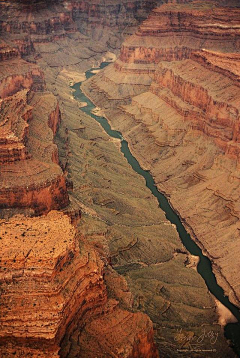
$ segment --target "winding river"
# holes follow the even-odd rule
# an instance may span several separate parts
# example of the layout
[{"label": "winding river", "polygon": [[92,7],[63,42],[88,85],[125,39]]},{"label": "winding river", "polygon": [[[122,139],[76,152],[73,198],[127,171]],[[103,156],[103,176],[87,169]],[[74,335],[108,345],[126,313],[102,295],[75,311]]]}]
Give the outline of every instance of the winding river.
[{"label": "winding river", "polygon": [[[92,110],[96,108],[89,98],[85,96],[80,87],[81,82],[72,85],[72,89],[74,90],[73,94],[76,99],[81,102],[85,102],[87,105],[81,108],[82,111],[89,115],[98,122],[99,122],[105,131],[110,137],[121,139],[121,151],[134,171],[143,176],[146,182],[146,186],[150,189],[152,193],[157,199],[160,207],[165,213],[167,219],[176,226],[179,235],[183,244],[192,255],[199,257],[199,262],[197,268],[198,273],[202,276],[210,292],[226,307],[231,311],[238,321],[238,323],[230,323],[225,326],[225,337],[231,341],[231,344],[236,354],[240,356],[240,310],[230,302],[227,296],[225,296],[222,288],[217,284],[215,276],[212,271],[212,266],[210,261],[202,252],[202,251],[185,229],[179,217],[172,208],[167,199],[163,194],[159,192],[149,171],[143,170],[134,156],[130,152],[127,141],[123,137],[121,133],[115,130],[112,130],[110,125],[105,117],[98,116],[92,113]],[[104,61],[99,68],[92,68],[86,72],[86,77],[87,79],[91,77],[95,74],[95,70],[103,69],[105,67],[110,63]]]}]

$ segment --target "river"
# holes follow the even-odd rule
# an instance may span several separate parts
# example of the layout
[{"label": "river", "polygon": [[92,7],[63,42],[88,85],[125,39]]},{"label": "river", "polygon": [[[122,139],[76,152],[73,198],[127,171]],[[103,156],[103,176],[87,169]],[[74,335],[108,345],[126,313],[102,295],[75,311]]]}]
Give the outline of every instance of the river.
[{"label": "river", "polygon": [[[81,108],[82,111],[89,115],[95,120],[100,123],[104,130],[111,137],[121,139],[121,151],[134,171],[143,176],[146,182],[146,186],[150,189],[152,193],[157,199],[160,207],[165,213],[168,220],[176,226],[178,233],[183,244],[190,253],[191,254],[199,257],[199,262],[197,268],[198,273],[202,276],[210,292],[226,307],[231,311],[238,321],[238,323],[231,323],[226,325],[224,330],[225,332],[225,337],[231,341],[231,345],[238,356],[240,357],[240,310],[230,302],[227,296],[225,296],[222,288],[218,285],[212,269],[211,261],[203,254],[200,248],[191,237],[186,230],[183,225],[180,218],[171,206],[167,199],[162,193],[158,191],[153,178],[149,171],[143,170],[136,159],[132,154],[129,149],[127,141],[125,140],[120,132],[111,129],[109,123],[105,117],[98,116],[92,113],[92,110],[96,108],[89,98],[82,92],[80,87],[81,83],[80,81],[72,86],[74,98],[81,102],[85,102],[87,105]],[[92,68],[86,72],[86,77],[87,79],[95,75],[94,70],[102,69],[110,63],[102,62],[99,68]]]}]

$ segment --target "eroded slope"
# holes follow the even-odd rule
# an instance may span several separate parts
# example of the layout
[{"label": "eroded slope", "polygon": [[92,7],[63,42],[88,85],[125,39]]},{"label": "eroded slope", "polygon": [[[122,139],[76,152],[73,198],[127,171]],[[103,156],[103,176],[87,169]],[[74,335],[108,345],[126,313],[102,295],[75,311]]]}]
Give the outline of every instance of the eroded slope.
[{"label": "eroded slope", "polygon": [[134,35],[123,44],[119,60],[113,65],[83,85],[84,90],[93,101],[102,108],[113,126],[121,131],[129,142],[133,152],[144,168],[151,170],[159,189],[167,193],[173,206],[180,214],[186,226],[211,259],[218,281],[233,302],[239,306],[238,264],[239,222],[239,111],[240,97],[238,76],[239,28],[239,8],[232,7],[224,8],[215,7],[214,3],[195,2],[186,6],[165,5],[154,11]]}]

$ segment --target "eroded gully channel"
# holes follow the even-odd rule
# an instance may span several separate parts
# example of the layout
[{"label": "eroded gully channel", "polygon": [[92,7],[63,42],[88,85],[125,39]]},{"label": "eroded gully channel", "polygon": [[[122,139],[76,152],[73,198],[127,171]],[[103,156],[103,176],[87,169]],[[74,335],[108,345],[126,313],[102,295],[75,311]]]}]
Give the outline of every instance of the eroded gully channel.
[{"label": "eroded gully channel", "polygon": [[[224,330],[225,332],[225,337],[231,341],[231,345],[236,354],[240,357],[240,310],[230,302],[227,296],[225,296],[222,288],[217,284],[215,276],[212,270],[211,261],[203,254],[201,249],[193,240],[184,227],[179,217],[172,208],[167,199],[162,193],[158,191],[153,178],[149,171],[143,170],[134,156],[130,152],[127,141],[125,140],[120,132],[112,129],[105,117],[98,116],[93,114],[92,110],[96,108],[89,98],[85,96],[80,87],[82,82],[78,82],[72,86],[74,98],[81,102],[87,103],[87,106],[81,108],[81,110],[96,120],[110,137],[116,138],[121,140],[121,151],[134,171],[143,176],[146,182],[146,186],[150,189],[152,193],[157,199],[160,207],[165,213],[167,219],[176,226],[178,232],[181,240],[186,249],[193,255],[199,257],[199,262],[197,268],[198,273],[202,276],[210,292],[226,307],[231,311],[238,321],[237,323],[231,323],[226,325]],[[91,77],[95,74],[93,70],[103,69],[110,63],[102,62],[99,68],[92,68],[85,73],[87,79]]]}]

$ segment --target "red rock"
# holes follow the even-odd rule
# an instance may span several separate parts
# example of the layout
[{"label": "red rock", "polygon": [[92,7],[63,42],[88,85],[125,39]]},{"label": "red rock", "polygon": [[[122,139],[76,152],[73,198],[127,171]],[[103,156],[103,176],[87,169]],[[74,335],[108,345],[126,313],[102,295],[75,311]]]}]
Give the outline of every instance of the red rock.
[{"label": "red rock", "polygon": [[9,46],[5,41],[1,41],[0,46],[0,61],[8,60],[12,58],[20,56],[19,55],[19,51],[15,48]]},{"label": "red rock", "polygon": [[[240,37],[238,32],[239,24],[239,14],[240,10],[236,8],[227,8],[215,7],[214,2],[198,2],[196,1],[189,5],[166,4],[154,10],[143,24],[139,28],[136,34],[126,40],[121,49],[120,60],[124,62],[147,63],[157,63],[160,61],[170,61],[186,59],[190,57],[193,50],[204,48],[217,51],[233,52],[240,47]],[[206,23],[206,12],[208,16],[208,20]],[[233,43],[232,36],[237,41]],[[228,15],[226,18],[226,10]]]},{"label": "red rock", "polygon": [[240,150],[239,133],[240,124],[239,109],[239,57],[240,41],[239,34],[239,8],[234,1],[225,2],[224,8],[214,2],[194,1],[187,5],[167,4],[153,11],[149,17],[140,27],[136,34],[127,39],[122,46],[120,57],[116,62],[83,84],[83,90],[96,104],[102,108],[114,128],[121,131],[128,142],[131,150],[137,158],[143,168],[150,170],[160,191],[167,193],[170,202],[183,219],[185,225],[210,259],[218,282],[235,305],[240,305],[240,293],[237,275],[239,263],[239,221],[240,216],[239,205],[240,190],[239,171]]},{"label": "red rock", "polygon": [[21,59],[8,59],[10,60],[0,62],[0,98],[5,98],[14,94],[23,89],[30,89],[34,91],[43,91],[45,87],[43,71],[38,67],[36,65],[30,64],[25,61]]},{"label": "red rock", "polygon": [[23,160],[29,157],[26,146],[28,131],[29,126],[28,123],[32,118],[32,107],[27,104],[27,91],[23,91],[18,93],[14,96],[1,101],[0,106],[0,113],[1,117],[0,128],[0,163],[7,163],[12,162],[18,160]]},{"label": "red rock", "polygon": [[[107,304],[104,308],[104,314],[90,319],[82,329],[79,327],[73,331],[73,335],[68,333],[63,341],[60,353],[61,358],[79,356],[83,358],[103,358],[107,356],[113,356],[125,358],[137,358],[141,357],[148,358],[158,358],[159,356],[153,341],[153,330],[151,321],[147,316],[141,313],[134,313],[123,310],[117,306],[117,302],[113,300],[109,300]],[[75,343],[70,345],[70,341]]]},{"label": "red rock", "polygon": [[[14,350],[19,358],[24,352],[25,356],[41,357],[56,356],[67,327],[67,334],[62,344],[61,358],[65,356],[68,338],[77,333],[80,338],[76,341],[82,357],[104,356],[106,352],[124,357],[159,357],[153,341],[153,330],[151,321],[147,316],[141,313],[131,313],[118,308],[118,301],[107,301],[106,289],[103,278],[103,263],[93,248],[86,245],[83,240],[78,241],[75,229],[66,215],[56,211],[52,211],[46,216],[31,218],[16,216],[7,221],[1,220],[0,261],[1,310],[0,315],[0,353],[9,358]],[[72,356],[72,350],[68,348],[68,357]]]},{"label": "red rock", "polygon": [[[33,95],[25,91],[18,92],[15,96],[2,101],[2,110],[6,119],[2,122],[1,131],[2,142],[1,157],[2,166],[0,176],[1,180],[0,189],[0,207],[4,208],[11,207],[29,207],[34,209],[38,213],[47,212],[53,209],[60,209],[68,204],[68,197],[65,179],[61,169],[58,164],[58,153],[56,145],[53,142],[54,130],[55,134],[60,121],[60,114],[58,102],[54,96],[49,93],[37,94]],[[31,119],[29,125],[27,121],[30,117]],[[6,121],[8,116],[11,120]],[[17,106],[18,110],[13,110]]]},{"label": "red rock", "polygon": [[51,212],[46,216],[34,218],[15,217],[7,222],[1,221],[1,266],[0,270],[1,296],[1,304],[0,323],[1,327],[0,340],[2,345],[6,342],[23,342],[28,345],[42,349],[41,346],[50,350],[58,346],[68,324],[77,312],[80,318],[88,310],[92,309],[106,302],[106,292],[102,277],[103,264],[93,251],[89,252],[85,246],[81,244],[81,256],[80,254],[75,230],[68,217],[58,212]]}]

